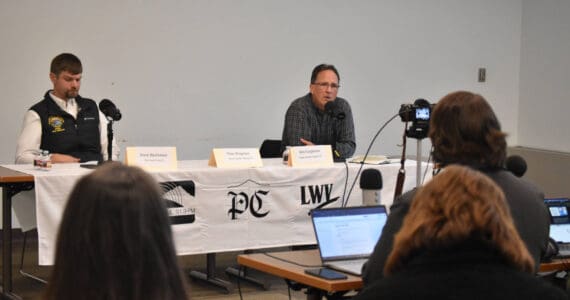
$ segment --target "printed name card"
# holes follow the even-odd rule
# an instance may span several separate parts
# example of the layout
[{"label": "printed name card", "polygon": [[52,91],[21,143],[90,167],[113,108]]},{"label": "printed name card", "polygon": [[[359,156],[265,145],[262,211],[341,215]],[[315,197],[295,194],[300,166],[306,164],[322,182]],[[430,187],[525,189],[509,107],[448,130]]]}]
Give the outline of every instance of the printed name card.
[{"label": "printed name card", "polygon": [[332,154],[332,149],[330,145],[316,145],[314,146],[298,146],[290,147],[289,150],[288,165],[294,167],[329,167],[334,165]]},{"label": "printed name card", "polygon": [[168,171],[177,169],[177,162],[176,147],[127,147],[126,149],[125,164],[138,166],[146,170],[153,170]]},{"label": "printed name card", "polygon": [[258,148],[214,148],[211,153],[210,158],[208,164],[210,166],[221,168],[244,168],[261,167],[263,166],[260,154]]}]

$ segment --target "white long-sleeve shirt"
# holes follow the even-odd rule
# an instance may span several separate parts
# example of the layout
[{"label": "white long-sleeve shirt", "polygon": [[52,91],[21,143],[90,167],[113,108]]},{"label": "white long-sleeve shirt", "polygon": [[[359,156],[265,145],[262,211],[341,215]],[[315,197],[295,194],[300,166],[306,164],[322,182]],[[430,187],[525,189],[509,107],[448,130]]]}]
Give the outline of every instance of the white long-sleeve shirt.
[{"label": "white long-sleeve shirt", "polygon": [[[32,163],[36,154],[37,154],[40,149],[42,133],[42,126],[40,117],[34,110],[28,110],[25,114],[21,131],[17,143],[15,163],[18,164],[25,164]],[[50,93],[49,95],[60,108],[75,118],[77,118],[78,107],[75,99],[71,98],[66,101],[57,97]],[[104,160],[107,160],[107,120],[103,113],[99,111],[100,122],[99,126],[101,146],[101,152]],[[120,150],[116,143],[116,139],[113,139],[113,148],[112,159],[117,160],[120,154]]]}]

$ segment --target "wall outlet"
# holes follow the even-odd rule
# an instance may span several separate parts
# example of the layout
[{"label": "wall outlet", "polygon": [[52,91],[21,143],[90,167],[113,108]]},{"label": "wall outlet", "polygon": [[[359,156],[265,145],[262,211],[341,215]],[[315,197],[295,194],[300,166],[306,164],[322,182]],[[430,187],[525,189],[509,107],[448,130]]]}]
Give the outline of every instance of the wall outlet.
[{"label": "wall outlet", "polygon": [[479,68],[478,71],[478,82],[485,82],[486,80],[486,68]]}]

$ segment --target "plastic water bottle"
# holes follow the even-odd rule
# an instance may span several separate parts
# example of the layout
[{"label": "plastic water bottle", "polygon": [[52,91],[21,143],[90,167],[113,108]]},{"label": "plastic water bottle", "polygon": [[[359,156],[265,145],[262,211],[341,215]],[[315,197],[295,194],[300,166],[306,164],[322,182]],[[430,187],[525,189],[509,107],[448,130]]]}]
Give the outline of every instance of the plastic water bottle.
[{"label": "plastic water bottle", "polygon": [[51,161],[51,156],[47,150],[43,150],[41,156],[40,169],[46,171],[50,170],[52,166]]},{"label": "plastic water bottle", "polygon": [[40,150],[36,152],[34,158],[33,163],[34,169],[39,170],[41,169],[41,163],[43,154],[43,150],[40,149]]}]

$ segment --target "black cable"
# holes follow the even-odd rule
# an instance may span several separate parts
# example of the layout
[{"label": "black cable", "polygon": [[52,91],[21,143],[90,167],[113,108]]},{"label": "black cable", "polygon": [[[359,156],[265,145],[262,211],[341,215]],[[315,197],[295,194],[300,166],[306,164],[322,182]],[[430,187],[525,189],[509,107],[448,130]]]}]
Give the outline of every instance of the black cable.
[{"label": "black cable", "polygon": [[381,126],[381,127],[374,136],[368,147],[362,160],[360,163],[361,165],[357,172],[352,185],[348,193],[347,197],[343,200],[342,207],[346,207],[349,198],[363,167],[367,157],[375,141],[378,136],[387,125],[402,113],[405,113],[403,112],[399,112],[393,116]]},{"label": "black cable", "polygon": [[244,271],[244,268],[241,264],[240,267],[238,270],[237,283],[238,291],[240,299],[241,300],[243,300],[242,292],[241,289],[240,278]]},{"label": "black cable", "polygon": [[341,202],[341,204],[344,208],[344,203],[346,202],[347,204],[348,200],[345,200],[347,187],[348,185],[349,169],[348,164],[345,159],[344,163],[345,167],[346,174],[345,172],[345,180],[343,192]]},{"label": "black cable", "polygon": [[366,156],[365,156],[362,163],[361,164],[359,169],[358,170],[352,185],[349,191],[348,195],[342,204],[342,207],[346,207],[346,206],[348,202],[348,198],[349,198],[351,193],[358,178],[358,177],[360,174],[364,164],[363,163]]}]

